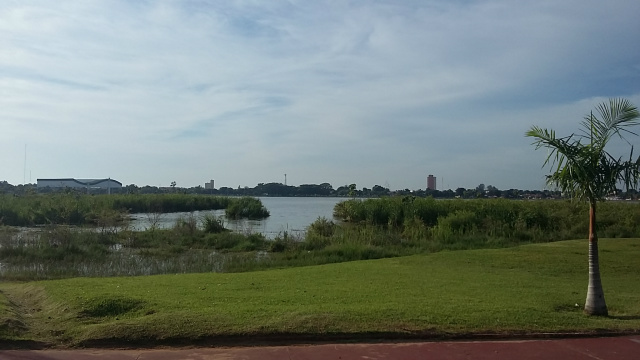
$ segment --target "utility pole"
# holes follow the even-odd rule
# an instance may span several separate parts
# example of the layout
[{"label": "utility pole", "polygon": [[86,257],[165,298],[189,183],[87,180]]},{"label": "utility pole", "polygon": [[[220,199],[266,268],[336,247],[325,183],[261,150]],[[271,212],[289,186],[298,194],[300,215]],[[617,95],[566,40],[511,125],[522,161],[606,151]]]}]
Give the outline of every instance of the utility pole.
[{"label": "utility pole", "polygon": [[27,184],[26,183],[26,173],[27,155],[27,144],[25,144],[24,156],[24,160],[23,177],[23,185]]}]

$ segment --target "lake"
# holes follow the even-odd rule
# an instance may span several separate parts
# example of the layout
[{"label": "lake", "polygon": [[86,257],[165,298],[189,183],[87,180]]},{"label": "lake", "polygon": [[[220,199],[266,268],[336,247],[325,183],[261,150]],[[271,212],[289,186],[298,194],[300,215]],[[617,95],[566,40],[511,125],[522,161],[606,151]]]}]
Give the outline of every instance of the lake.
[{"label": "lake", "polygon": [[136,230],[146,230],[154,225],[159,228],[168,228],[173,227],[178,219],[194,216],[199,220],[206,214],[223,217],[225,227],[233,231],[245,233],[262,233],[266,237],[272,239],[287,232],[288,235],[303,236],[308,226],[321,216],[333,220],[333,207],[339,202],[347,200],[349,198],[318,197],[259,197],[263,204],[270,212],[270,217],[262,220],[232,220],[224,218],[224,210],[200,211],[189,213],[143,214],[132,214],[131,227]]}]

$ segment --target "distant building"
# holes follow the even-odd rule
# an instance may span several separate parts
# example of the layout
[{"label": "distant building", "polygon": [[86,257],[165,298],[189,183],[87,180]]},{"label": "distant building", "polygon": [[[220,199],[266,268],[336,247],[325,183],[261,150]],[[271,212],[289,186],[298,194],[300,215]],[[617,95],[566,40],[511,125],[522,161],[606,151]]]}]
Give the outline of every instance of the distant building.
[{"label": "distant building", "polygon": [[428,175],[427,180],[427,189],[434,190],[436,190],[436,177],[435,177],[432,175]]},{"label": "distant building", "polygon": [[211,190],[215,189],[214,184],[214,180],[210,180],[210,182],[205,183],[204,189],[205,188],[206,189],[213,189]]},{"label": "distant building", "polygon": [[105,189],[109,190],[113,188],[122,188],[122,184],[118,181],[109,178],[107,179],[85,179],[63,178],[57,179],[37,179],[37,188],[74,188],[97,189]]}]

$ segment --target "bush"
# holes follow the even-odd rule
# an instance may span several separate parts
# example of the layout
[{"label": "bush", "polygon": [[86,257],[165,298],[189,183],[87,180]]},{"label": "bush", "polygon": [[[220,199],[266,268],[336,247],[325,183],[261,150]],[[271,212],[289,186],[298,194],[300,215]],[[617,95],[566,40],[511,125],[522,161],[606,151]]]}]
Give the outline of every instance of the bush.
[{"label": "bush", "polygon": [[224,222],[222,217],[217,218],[212,215],[207,214],[203,218],[204,232],[207,233],[216,234],[228,231],[230,231],[224,227]]},{"label": "bush", "polygon": [[243,218],[254,219],[263,219],[269,217],[270,215],[269,211],[265,208],[260,200],[256,198],[248,197],[243,197],[238,199],[233,199],[227,208],[226,207],[225,213],[228,218],[237,219]]},{"label": "bush", "polygon": [[332,221],[329,220],[324,217],[320,217],[310,225],[308,229],[308,233],[318,235],[324,237],[331,237],[334,233],[336,228],[336,224]]},{"label": "bush", "polygon": [[274,252],[282,252],[289,251],[295,249],[298,244],[293,238],[289,236],[287,232],[285,231],[282,236],[278,236],[271,242],[269,247],[269,251]]},{"label": "bush", "polygon": [[242,251],[240,252],[260,250],[267,248],[267,241],[262,234],[254,234],[246,235],[225,231],[225,232],[213,234],[206,234],[203,240],[204,246],[208,248],[212,248],[217,250],[230,251]]},{"label": "bush", "polygon": [[181,217],[177,219],[173,229],[177,236],[187,236],[191,237],[197,234],[198,230],[198,223],[195,215],[192,213],[185,217]]},{"label": "bush", "polygon": [[453,234],[464,234],[470,232],[475,229],[477,225],[477,221],[475,213],[465,210],[458,210],[453,213],[438,219],[437,227],[442,229],[446,229],[450,230]]},{"label": "bush", "polygon": [[323,236],[313,233],[307,233],[305,239],[301,244],[301,246],[304,250],[309,251],[321,250],[327,246],[331,243],[331,238]]},{"label": "bush", "polygon": [[431,236],[430,232],[424,223],[420,219],[416,217],[412,217],[404,220],[402,235],[409,239],[415,240],[420,239],[424,239]]}]

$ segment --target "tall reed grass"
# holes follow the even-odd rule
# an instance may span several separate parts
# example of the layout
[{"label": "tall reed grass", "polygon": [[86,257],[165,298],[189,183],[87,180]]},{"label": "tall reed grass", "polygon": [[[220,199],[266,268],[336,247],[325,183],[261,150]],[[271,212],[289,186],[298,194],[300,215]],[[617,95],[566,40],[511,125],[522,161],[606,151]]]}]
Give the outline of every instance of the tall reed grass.
[{"label": "tall reed grass", "polygon": [[[430,198],[395,197],[389,198],[345,201],[337,204],[334,210],[334,216],[348,223],[375,226],[401,231],[406,236],[421,236],[445,241],[462,236],[511,239],[521,241],[553,241],[586,237],[588,230],[588,207],[587,203],[563,200],[520,201],[502,199],[454,200],[437,200]],[[640,237],[640,204],[635,202],[605,202],[598,206],[598,231],[601,237]]]},{"label": "tall reed grass", "polygon": [[132,213],[155,213],[186,212],[225,209],[230,207],[243,210],[233,214],[240,217],[262,218],[268,216],[268,212],[257,198],[238,198],[204,195],[182,194],[128,194],[94,195],[55,193],[53,194],[34,194],[22,196],[0,195],[0,225],[17,226],[29,226],[53,224],[79,225],[88,224],[101,226],[107,224],[124,220]]}]

